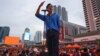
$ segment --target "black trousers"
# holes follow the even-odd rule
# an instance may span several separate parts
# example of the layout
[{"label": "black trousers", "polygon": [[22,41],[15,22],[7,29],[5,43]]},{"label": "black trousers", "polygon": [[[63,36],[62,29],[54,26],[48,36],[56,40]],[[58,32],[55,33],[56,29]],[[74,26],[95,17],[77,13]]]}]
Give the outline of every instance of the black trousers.
[{"label": "black trousers", "polygon": [[48,54],[50,56],[59,56],[59,32],[53,29],[49,29],[51,30],[48,30],[46,34],[47,42]]}]

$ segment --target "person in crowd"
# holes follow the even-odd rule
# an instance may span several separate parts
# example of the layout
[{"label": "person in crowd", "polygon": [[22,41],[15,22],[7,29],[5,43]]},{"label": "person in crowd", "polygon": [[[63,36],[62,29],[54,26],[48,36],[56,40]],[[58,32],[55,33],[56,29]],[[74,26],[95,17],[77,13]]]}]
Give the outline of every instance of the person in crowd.
[{"label": "person in crowd", "polygon": [[100,56],[100,49],[97,49],[96,52],[96,56]]},{"label": "person in crowd", "polygon": [[80,56],[79,49],[76,48],[74,51],[74,52],[73,56]]},{"label": "person in crowd", "polygon": [[26,56],[25,51],[26,50],[22,50],[21,54],[18,55],[20,56]]},{"label": "person in crowd", "polygon": [[70,56],[66,53],[66,49],[62,48],[60,52],[60,56]]},{"label": "person in crowd", "polygon": [[96,56],[94,52],[93,53],[93,49],[89,49],[89,55],[92,56]]},{"label": "person in crowd", "polygon": [[83,52],[81,55],[82,56],[90,56],[88,52],[88,50],[89,49],[85,48],[84,47]]}]

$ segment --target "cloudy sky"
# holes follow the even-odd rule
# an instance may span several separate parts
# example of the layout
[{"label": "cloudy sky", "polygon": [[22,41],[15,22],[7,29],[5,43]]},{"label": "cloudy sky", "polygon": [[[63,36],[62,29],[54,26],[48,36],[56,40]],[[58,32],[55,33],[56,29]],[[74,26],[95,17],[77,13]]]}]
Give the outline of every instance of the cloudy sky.
[{"label": "cloudy sky", "polygon": [[[43,22],[37,18],[34,16],[36,15],[34,15],[39,4],[43,1],[45,1],[43,0],[0,0],[0,26],[9,26],[10,28],[10,35],[17,36],[23,37],[22,36],[22,35],[24,32],[25,28],[29,27],[27,28],[29,28],[31,33],[31,37],[34,37],[35,32],[38,31],[43,31]],[[56,6],[61,5],[63,7],[65,7],[68,12],[68,19],[70,22],[84,26],[85,26],[83,10],[82,5],[82,0],[62,0],[64,1],[60,0],[45,0],[46,1],[43,7],[41,8],[44,9],[45,9],[45,7],[48,3],[52,3],[54,5],[58,5]]]}]

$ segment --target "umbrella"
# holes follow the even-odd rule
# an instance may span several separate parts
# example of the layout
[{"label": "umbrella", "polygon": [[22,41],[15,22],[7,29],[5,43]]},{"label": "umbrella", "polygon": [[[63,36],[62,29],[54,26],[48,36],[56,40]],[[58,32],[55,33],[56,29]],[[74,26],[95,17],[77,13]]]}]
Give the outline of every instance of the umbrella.
[{"label": "umbrella", "polygon": [[75,44],[74,43],[73,48],[81,48],[81,46],[77,44]]},{"label": "umbrella", "polygon": [[69,44],[69,45],[66,46],[66,48],[73,48],[73,46]]}]

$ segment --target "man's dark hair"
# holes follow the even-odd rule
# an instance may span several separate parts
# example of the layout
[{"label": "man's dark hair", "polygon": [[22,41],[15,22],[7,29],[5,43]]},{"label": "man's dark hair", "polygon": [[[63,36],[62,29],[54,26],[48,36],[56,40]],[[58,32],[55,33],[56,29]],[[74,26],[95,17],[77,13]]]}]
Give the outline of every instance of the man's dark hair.
[{"label": "man's dark hair", "polygon": [[48,4],[47,3],[46,10],[49,6],[49,5],[53,5],[50,3]]}]

